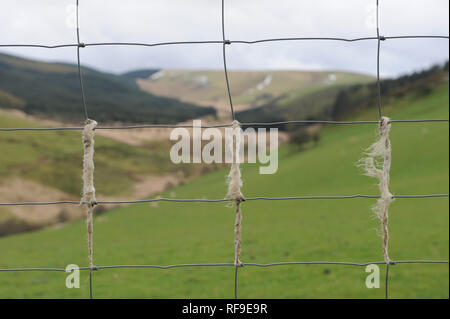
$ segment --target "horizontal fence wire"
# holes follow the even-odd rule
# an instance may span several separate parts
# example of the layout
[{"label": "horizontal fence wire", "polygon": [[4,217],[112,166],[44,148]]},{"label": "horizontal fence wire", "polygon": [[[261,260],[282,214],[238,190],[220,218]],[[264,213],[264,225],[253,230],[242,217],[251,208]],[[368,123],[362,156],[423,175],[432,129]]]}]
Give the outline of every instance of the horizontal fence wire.
[{"label": "horizontal fence wire", "polygon": [[[53,49],[73,47],[77,47],[77,66],[83,110],[86,119],[88,119],[88,109],[85,96],[80,58],[80,49],[89,47],[102,46],[135,46],[150,47],[180,45],[219,44],[223,45],[223,62],[227,91],[233,120],[235,120],[235,115],[228,76],[226,57],[226,45],[237,44],[257,44],[273,42],[296,41],[330,41],[353,42],[376,40],[378,44],[377,49],[377,70],[378,106],[380,118],[382,114],[380,71],[380,41],[406,39],[449,39],[449,35],[413,35],[381,36],[379,31],[378,18],[378,0],[376,0],[376,6],[377,36],[353,38],[329,37],[299,37],[271,38],[255,40],[227,40],[225,32],[225,17],[224,0],[221,1],[222,40],[188,41],[159,42],[153,43],[123,42],[102,42],[84,43],[80,41],[79,16],[79,1],[76,0],[76,21],[77,43],[52,45],[40,44],[0,44],[0,48],[36,48]],[[252,263],[243,263],[241,267],[266,267],[300,265],[325,265],[366,266],[372,264],[386,264],[386,285],[385,289],[386,299],[388,295],[389,266],[399,264],[448,264],[448,261],[440,260],[402,260],[388,263],[381,261],[360,263],[350,262],[309,261],[299,262],[281,262],[264,264]],[[202,264],[148,265],[117,265],[71,268],[71,270],[90,270],[90,297],[93,298],[92,283],[92,271],[107,269],[134,268],[147,268],[168,269],[186,267],[235,267],[235,298],[237,298],[238,268],[234,263],[210,263]],[[250,126],[272,126],[290,124],[325,124],[338,125],[367,124],[378,124],[380,120],[354,121],[312,120],[288,120],[290,121],[240,123],[243,127]],[[95,130],[137,129],[156,128],[215,128],[232,127],[232,123],[212,125],[160,124],[125,125],[109,126],[97,126]],[[214,199],[187,199],[165,198],[154,198],[152,199],[112,201],[98,201],[97,204],[127,204],[157,202],[194,203],[213,203],[234,201],[230,198]],[[247,201],[268,200],[303,200],[348,199],[363,198],[376,199],[381,197],[377,195],[373,195],[355,194],[357,195],[315,196],[263,197],[251,197],[243,199]],[[29,131],[37,132],[42,131],[79,131],[85,128],[81,126],[77,127],[53,127],[41,128],[37,127],[17,128],[0,128],[0,132]],[[82,205],[87,203],[78,201],[62,200],[63,201],[40,202],[26,202],[0,203],[0,206],[53,205],[67,204]],[[427,123],[449,122],[449,119],[401,119],[397,120],[390,120],[391,123]],[[1,272],[28,271],[55,271],[66,272],[66,268],[11,268],[9,269],[0,269]],[[391,198],[411,199],[449,197],[449,194],[426,194],[422,195],[395,195]]]},{"label": "horizontal fence wire", "polygon": [[[56,45],[34,44],[0,44],[0,47],[42,48],[49,49],[54,49],[72,47],[82,47],[80,48],[99,46],[136,46],[151,47],[160,46],[183,45],[214,44],[255,44],[271,42],[298,41],[330,41],[353,42],[372,40],[378,40],[378,37],[345,38],[332,37],[290,37],[286,38],[271,38],[255,40],[216,40],[194,41],[184,41],[162,42],[150,43],[128,42],[104,42],[82,43],[62,44]],[[449,39],[449,35],[400,35],[396,36],[380,36],[380,41],[403,39]]]},{"label": "horizontal fence wire", "polygon": [[[300,196],[278,197],[250,197],[246,198],[244,197],[242,201],[273,200],[299,200],[316,199],[323,200],[328,199],[333,200],[362,198],[375,199],[382,198],[378,195],[372,195],[357,194],[353,195],[320,196],[322,195],[314,196]],[[155,198],[151,199],[134,200],[112,201],[97,201],[96,204],[130,204],[139,203],[162,202],[172,202],[185,203],[189,202],[204,203],[231,202],[235,199],[230,198],[212,199],[189,199],[167,198]],[[22,202],[0,203],[0,206],[16,206],[39,205],[49,205],[72,204],[77,205],[90,204],[86,202],[63,200],[61,201],[35,202]],[[449,194],[426,194],[422,195],[395,195],[391,197],[394,199],[413,199],[426,198],[449,197]]]},{"label": "horizontal fence wire", "polygon": [[[317,124],[342,125],[365,124],[378,124],[379,121],[370,120],[364,121],[344,121],[322,120],[290,120],[288,121],[266,122],[243,122],[239,124],[244,127],[257,126],[264,126],[268,127],[273,126],[291,124]],[[174,124],[154,124],[115,126],[98,126],[93,130],[104,130],[127,129],[139,129],[162,128],[217,128],[232,127],[232,123],[227,124],[205,125]],[[80,126],[78,127],[55,127],[41,128],[37,127],[21,128],[0,128],[0,131],[8,132],[9,131],[73,131],[82,130],[85,128]],[[449,119],[407,119],[403,120],[399,119],[400,120],[390,120],[389,123],[418,123],[449,122]]]},{"label": "horizontal fence wire", "polygon": [[[374,264],[379,265],[386,264],[385,261],[366,262],[362,263],[348,262],[337,262],[315,261],[308,261],[304,262],[280,262],[263,264],[261,263],[242,263],[242,267],[260,267],[262,268],[280,266],[305,265],[331,265],[354,266],[362,267]],[[235,263],[199,263],[197,264],[189,264],[159,265],[118,265],[96,266],[92,270],[130,268],[146,268],[167,269],[176,268],[199,267],[235,267]],[[401,260],[399,261],[391,261],[390,265],[403,264],[449,264],[449,261],[439,260]],[[67,272],[68,270],[64,268],[2,268],[0,271],[8,272],[9,271],[52,271]],[[78,270],[82,271],[91,269],[90,267],[74,267],[69,270]]]}]

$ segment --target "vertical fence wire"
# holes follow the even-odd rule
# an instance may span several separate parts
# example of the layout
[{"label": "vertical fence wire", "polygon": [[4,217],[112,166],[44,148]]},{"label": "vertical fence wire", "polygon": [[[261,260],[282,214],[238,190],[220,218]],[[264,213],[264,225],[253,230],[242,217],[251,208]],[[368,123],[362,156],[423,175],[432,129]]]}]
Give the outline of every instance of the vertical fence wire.
[{"label": "vertical fence wire", "polygon": [[[376,22],[377,44],[377,54],[376,73],[377,77],[376,82],[377,80],[378,102],[378,110],[380,121],[381,121],[383,116],[382,109],[382,95],[381,91],[380,70],[380,60],[381,42],[379,22],[379,0],[376,0]],[[386,272],[385,295],[385,299],[388,299],[388,293],[389,271],[389,261],[386,265]]]},{"label": "vertical fence wire", "polygon": [[225,79],[229,102],[231,111],[232,119],[234,122],[235,118],[235,114],[234,109],[231,92],[227,67],[226,52],[226,45],[228,45],[232,43],[228,40],[226,40],[225,25],[225,5],[224,0],[222,0],[221,3],[221,9],[222,31],[222,41],[223,39],[222,49],[223,63]]},{"label": "vertical fence wire", "polygon": [[[377,83],[378,99],[378,110],[380,121],[381,121],[383,116],[382,107],[382,94],[381,90],[380,69],[380,57],[381,45],[381,41],[385,39],[384,37],[380,36],[379,10],[380,5],[378,0],[376,0],[376,22],[377,44],[377,62],[376,66],[377,70],[376,75],[377,73],[377,80],[376,78]],[[388,261],[386,264],[386,272],[385,277],[386,275],[385,290],[385,299],[388,299],[389,272],[389,268],[392,261]]]},{"label": "vertical fence wire", "polygon": [[[236,120],[235,115],[232,98],[230,87],[226,57],[226,45],[232,43],[226,39],[225,26],[225,0],[221,0],[221,8],[222,30],[222,35],[223,43],[222,47],[223,51],[223,63],[225,78],[226,85],[230,107],[232,119],[234,121]],[[237,299],[238,279],[238,265],[235,266],[234,287],[234,293],[235,299]]]},{"label": "vertical fence wire", "polygon": [[77,46],[77,65],[78,73],[80,88],[81,97],[85,119],[86,120],[89,118],[88,115],[87,105],[85,93],[84,89],[82,72],[80,58],[80,48],[85,47],[84,43],[80,42],[80,37],[79,16],[79,0],[76,0],[76,24]]},{"label": "vertical fence wire", "polygon": [[[79,11],[79,0],[76,0],[76,24],[77,44],[78,42],[77,49],[77,64],[78,74],[80,86],[81,97],[85,119],[87,122],[89,118],[86,99],[83,82],[83,79],[80,58],[80,48],[85,47],[84,43],[80,42]],[[89,273],[89,285],[90,299],[93,299],[93,285],[92,272],[93,270],[90,266]]]},{"label": "vertical fence wire", "polygon": [[380,70],[380,60],[381,40],[379,26],[379,0],[376,0],[376,23],[377,43],[377,73],[376,71],[377,77],[378,101],[378,105],[379,117],[381,121],[382,115],[382,96],[381,91]]}]

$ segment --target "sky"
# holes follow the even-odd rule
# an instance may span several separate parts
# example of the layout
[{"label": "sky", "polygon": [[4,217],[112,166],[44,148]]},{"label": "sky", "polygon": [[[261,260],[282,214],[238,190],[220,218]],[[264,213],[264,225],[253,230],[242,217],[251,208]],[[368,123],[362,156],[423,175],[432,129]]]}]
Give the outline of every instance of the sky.
[{"label": "sky", "polygon": [[[79,0],[81,42],[141,42],[148,43],[177,41],[222,40],[221,17],[221,0]],[[376,36],[376,0],[225,0],[225,37],[230,40],[253,40],[284,37],[339,37],[348,38]],[[377,40],[350,43],[330,41],[291,41],[254,44],[233,44],[227,46],[227,65],[230,70],[342,70],[375,74]],[[42,44],[51,45],[76,43],[75,0],[0,0],[0,44]],[[223,69],[222,44],[202,44],[154,47],[111,46],[81,48],[81,64],[108,72],[117,73],[146,68],[181,69]],[[386,36],[411,35],[449,35],[449,0],[380,0],[379,13],[380,34]],[[382,77],[391,77],[423,69],[449,59],[449,39],[402,39],[382,41],[380,57],[380,72]],[[9,53],[38,60],[76,63],[76,47],[55,49],[17,48],[0,48],[0,52]]]}]

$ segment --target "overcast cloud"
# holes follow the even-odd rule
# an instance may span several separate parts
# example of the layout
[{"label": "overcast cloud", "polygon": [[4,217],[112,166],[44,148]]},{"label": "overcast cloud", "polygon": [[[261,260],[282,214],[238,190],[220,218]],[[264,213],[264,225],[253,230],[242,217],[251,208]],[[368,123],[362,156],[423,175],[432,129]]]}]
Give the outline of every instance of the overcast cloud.
[{"label": "overcast cloud", "polygon": [[[221,40],[221,0],[80,0],[80,17],[81,41],[86,43],[99,42],[144,42],[148,43],[174,41]],[[375,0],[226,0],[226,38],[233,40],[252,40],[276,37],[341,37],[350,38],[376,35],[375,21]],[[227,47],[228,68],[243,70],[270,69],[348,70],[374,74],[376,70],[376,40],[350,43],[326,41],[296,41],[259,44],[255,45],[233,44]],[[76,43],[74,0],[0,0],[0,44],[28,43],[57,44]],[[119,72],[144,68],[196,69],[222,69],[221,44],[154,47],[89,47],[81,50],[82,64],[110,72]],[[385,36],[404,35],[449,35],[449,0],[380,0],[380,33]],[[381,60],[381,76],[391,76],[422,69],[436,63],[448,60],[449,50],[448,40],[410,39],[406,40],[390,40],[382,43]],[[76,62],[76,48],[61,49],[1,48],[0,51],[48,61]]]}]

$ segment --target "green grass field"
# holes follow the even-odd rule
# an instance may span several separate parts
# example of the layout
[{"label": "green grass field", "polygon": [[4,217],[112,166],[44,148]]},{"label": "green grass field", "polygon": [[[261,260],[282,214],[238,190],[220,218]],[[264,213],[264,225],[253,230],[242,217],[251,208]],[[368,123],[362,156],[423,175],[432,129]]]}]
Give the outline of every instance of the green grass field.
[{"label": "green grass field", "polygon": [[[369,208],[376,202],[372,199],[348,199],[342,200],[253,201],[242,203],[243,217],[242,262],[264,263],[286,261],[346,261],[357,262],[382,261],[381,239],[378,234],[379,223]],[[212,263],[232,262],[234,257],[234,210],[223,203],[161,203],[157,205],[141,204],[120,208],[96,217],[94,229],[94,259],[96,265]],[[376,125],[328,126],[322,132],[322,138],[316,147],[298,154],[288,145],[280,150],[279,171],[273,175],[259,175],[257,164],[243,166],[244,192],[246,197],[261,196],[377,194],[376,180],[363,176],[355,164],[363,152],[376,138]],[[239,285],[238,294],[240,298],[384,298],[383,279],[385,267],[381,266],[381,289],[367,289],[364,284],[367,274],[364,267],[316,265],[297,265],[268,268],[245,267],[239,270]],[[234,291],[234,267],[217,267],[211,268],[142,269],[118,269],[100,270],[94,273],[94,298],[232,298]],[[449,126],[445,123],[394,123],[391,132],[392,151],[391,192],[395,194],[421,194],[448,193]],[[390,255],[393,260],[449,260],[449,229],[448,198],[398,199],[392,203],[390,211]],[[70,225],[0,239],[0,268],[29,267],[65,267],[69,264],[87,265],[87,245],[85,224],[80,221]],[[66,289],[65,284],[66,273],[61,272],[0,272],[0,298],[87,298],[89,294],[89,272],[81,272],[81,289]],[[449,298],[449,264],[397,264],[390,268],[390,298]],[[394,103],[385,103],[384,114],[394,119],[448,118],[449,92],[446,83],[425,97],[409,96]],[[227,170],[220,170],[171,190],[179,198],[223,198],[226,192],[225,177]],[[352,115],[352,119],[377,119],[377,110],[373,108]]]}]

